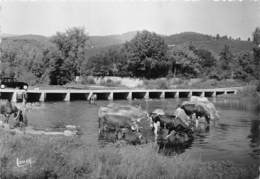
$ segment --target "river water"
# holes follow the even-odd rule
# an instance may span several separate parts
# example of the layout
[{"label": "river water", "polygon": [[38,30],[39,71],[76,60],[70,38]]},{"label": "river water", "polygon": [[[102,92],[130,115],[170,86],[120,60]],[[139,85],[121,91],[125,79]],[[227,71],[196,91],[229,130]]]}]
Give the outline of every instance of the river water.
[{"label": "river water", "polygon": [[[208,132],[197,135],[190,145],[180,151],[194,158],[198,158],[203,161],[220,160],[230,160],[237,163],[244,164],[255,163],[260,164],[260,115],[259,106],[257,107],[256,101],[235,99],[217,98],[213,99],[210,99],[215,105],[220,114],[221,119],[210,126],[210,130]],[[98,146],[98,126],[97,113],[98,107],[110,103],[107,101],[98,101],[96,105],[91,105],[83,101],[76,101],[72,102],[42,103],[40,106],[32,108],[28,113],[29,124],[37,128],[53,128],[66,124],[79,125],[83,132],[82,138],[84,142],[89,145],[94,145]],[[128,102],[129,101],[113,101],[116,103],[130,103],[134,105],[140,104],[142,108],[150,112],[157,108],[161,108],[169,113],[173,112],[177,105],[186,99],[172,99],[170,100],[156,100],[146,101],[140,100]]]}]

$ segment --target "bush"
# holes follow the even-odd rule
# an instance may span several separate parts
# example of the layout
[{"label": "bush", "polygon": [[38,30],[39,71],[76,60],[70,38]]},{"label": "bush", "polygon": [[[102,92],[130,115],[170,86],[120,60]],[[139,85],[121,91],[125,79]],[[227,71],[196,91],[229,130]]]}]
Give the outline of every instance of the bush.
[{"label": "bush", "polygon": [[158,88],[161,89],[168,89],[168,87],[169,89],[168,84],[166,80],[159,80],[158,83]]},{"label": "bush", "polygon": [[100,85],[111,87],[116,87],[120,86],[121,82],[120,84],[120,81],[114,81],[110,79],[106,79],[108,80],[101,80]]},{"label": "bush", "polygon": [[81,83],[84,84],[92,84],[92,85],[96,84],[95,81],[94,77],[92,76],[86,76],[85,78],[84,76]]},{"label": "bush", "polygon": [[160,79],[148,80],[144,80],[144,86],[149,89],[169,89],[169,83],[167,79],[165,78],[158,78]]}]

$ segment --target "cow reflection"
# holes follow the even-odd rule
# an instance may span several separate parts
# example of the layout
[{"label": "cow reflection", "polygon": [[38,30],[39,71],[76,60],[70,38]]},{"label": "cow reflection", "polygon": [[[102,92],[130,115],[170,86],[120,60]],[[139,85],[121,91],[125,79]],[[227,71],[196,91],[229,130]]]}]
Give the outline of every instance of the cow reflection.
[{"label": "cow reflection", "polygon": [[158,152],[164,155],[168,156],[172,156],[184,153],[186,149],[187,149],[191,148],[194,140],[194,138],[190,138],[190,139],[182,143],[174,143],[176,144],[170,143],[165,143],[162,141],[158,141],[158,145],[159,149]]},{"label": "cow reflection", "polygon": [[251,127],[251,132],[250,130],[251,134],[248,137],[250,138],[250,142],[251,142],[250,146],[253,147],[259,147],[260,145],[260,120],[252,120]]}]

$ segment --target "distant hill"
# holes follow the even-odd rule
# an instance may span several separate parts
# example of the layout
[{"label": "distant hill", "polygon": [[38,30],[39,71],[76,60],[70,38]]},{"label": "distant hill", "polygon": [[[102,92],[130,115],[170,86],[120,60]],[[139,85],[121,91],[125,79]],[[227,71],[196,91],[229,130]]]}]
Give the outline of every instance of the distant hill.
[{"label": "distant hill", "polygon": [[7,37],[18,36],[13,34],[12,34],[2,33],[1,36],[3,38]]},{"label": "distant hill", "polygon": [[49,39],[48,37],[41,35],[27,34],[29,35],[17,35],[19,36],[15,35],[7,35],[3,36],[3,38],[7,38],[13,40],[43,40],[45,41]]},{"label": "distant hill", "polygon": [[[167,44],[170,45],[176,46],[193,44],[195,47],[209,50],[218,55],[224,47],[224,45],[229,45],[233,53],[237,53],[250,50],[253,48],[253,43],[249,41],[235,40],[230,40],[221,38],[217,40],[213,36],[192,32],[185,32],[181,33],[168,36],[162,36]],[[88,50],[89,54],[86,56],[91,56],[96,54],[103,50],[111,48],[116,48],[127,41],[131,40],[136,35],[137,31],[132,31],[134,32],[130,32],[118,35],[96,36],[90,36],[89,39],[90,49]],[[39,48],[48,46],[52,45],[48,37],[43,36],[39,35],[21,35],[17,36],[8,34],[9,35],[3,36],[3,43],[9,42],[23,44],[30,44]]]},{"label": "distant hill", "polygon": [[120,44],[113,45],[101,47],[91,48],[87,50],[86,57],[88,58],[92,56],[96,56],[95,55],[100,53],[100,52],[109,50],[110,49],[119,49],[122,45],[122,43]]},{"label": "distant hill", "polygon": [[252,42],[248,41],[236,40],[232,40],[224,39],[222,38],[217,40],[212,36],[202,34],[193,32],[183,32],[185,33],[176,34],[168,36],[164,36],[165,42],[169,45],[184,45],[193,44],[195,47],[209,50],[218,54],[221,52],[225,45],[229,45],[233,53],[238,53],[243,51],[247,51],[252,49],[254,45]]},{"label": "distant hill", "polygon": [[128,32],[120,35],[116,35],[100,36],[90,36],[90,43],[92,47],[93,48],[106,47],[108,46],[122,44],[126,42],[127,41],[131,40],[136,35],[137,31],[132,31],[134,32]]},{"label": "distant hill", "polygon": [[[90,36],[89,39],[89,43],[91,48],[102,48],[102,49],[106,47],[111,46],[122,44],[130,40],[136,35],[137,31],[132,31],[134,32],[128,32],[123,34],[117,35],[97,36]],[[16,42],[33,43],[38,42],[39,44],[46,43],[52,43],[48,40],[50,40],[50,37],[45,37],[47,36],[28,34],[30,35],[22,35],[6,34],[2,34],[3,41],[8,42]]]},{"label": "distant hill", "polygon": [[38,35],[23,35],[15,36],[17,35],[12,35],[10,36],[2,37],[2,44],[3,46],[12,45],[18,47],[31,46],[35,48],[43,49],[45,48],[53,45],[49,40],[49,38],[44,36]]},{"label": "distant hill", "polygon": [[164,36],[165,42],[168,44],[182,44],[184,43],[194,41],[192,42],[205,41],[213,40],[213,37],[211,36],[198,33],[192,32],[184,32],[182,33],[176,34],[168,36]]}]

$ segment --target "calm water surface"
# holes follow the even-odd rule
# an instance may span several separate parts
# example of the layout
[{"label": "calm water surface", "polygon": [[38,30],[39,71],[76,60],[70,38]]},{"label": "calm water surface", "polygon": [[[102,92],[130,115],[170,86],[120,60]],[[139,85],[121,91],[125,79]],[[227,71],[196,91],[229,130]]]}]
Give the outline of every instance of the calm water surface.
[{"label": "calm water surface", "polygon": [[[252,101],[247,101],[236,99],[229,99],[217,98],[212,100],[221,116],[220,120],[211,125],[210,130],[206,133],[201,134],[196,136],[194,141],[183,152],[191,157],[201,159],[202,161],[215,160],[231,160],[239,164],[260,163],[260,114],[259,107],[257,108],[256,103]],[[59,126],[62,124],[71,124],[80,126],[84,133],[82,137],[84,142],[89,145],[96,145],[98,148],[98,134],[97,111],[99,106],[108,104],[108,101],[98,101],[96,105],[90,105],[88,102],[77,101],[73,102],[69,102],[45,103],[38,107],[31,110],[28,114],[29,124],[39,128],[51,128]],[[161,108],[169,113],[173,112],[176,107],[183,99],[172,99],[170,100],[136,101],[129,102],[134,105],[141,104],[142,108],[150,112],[157,108]],[[117,103],[128,103],[128,101],[113,101]]]}]

